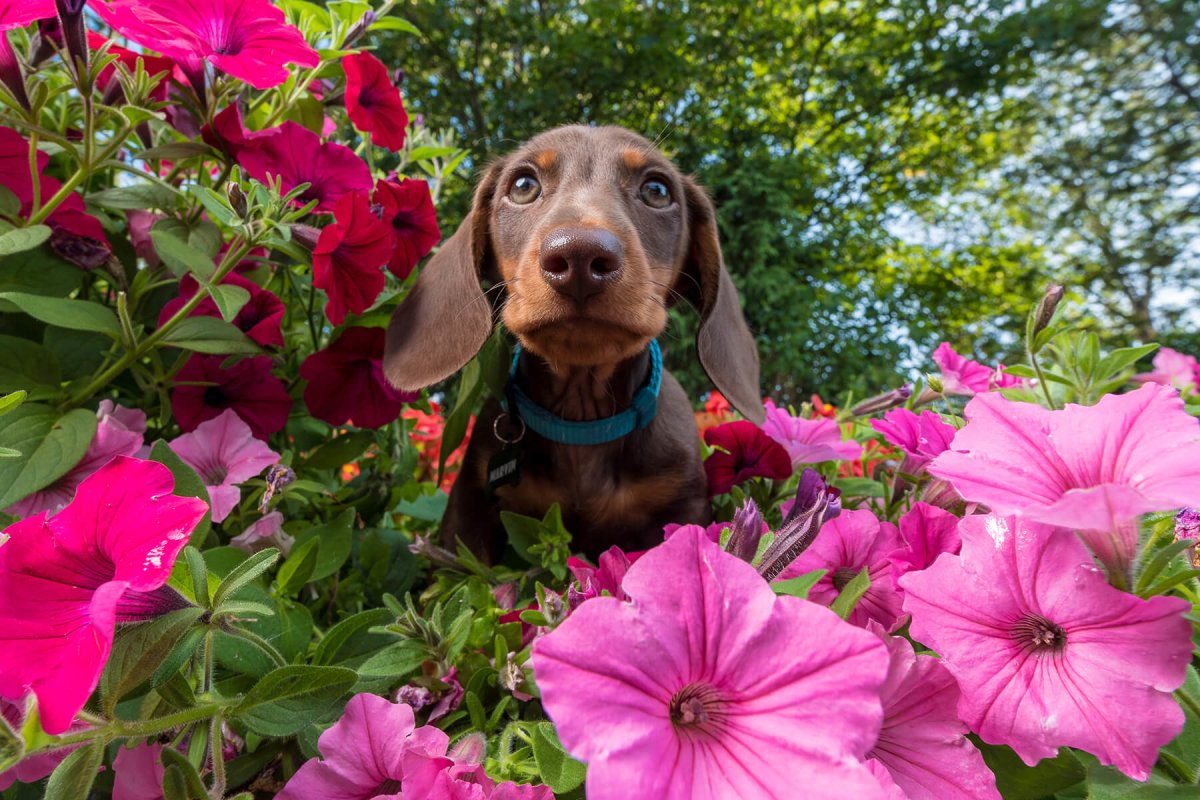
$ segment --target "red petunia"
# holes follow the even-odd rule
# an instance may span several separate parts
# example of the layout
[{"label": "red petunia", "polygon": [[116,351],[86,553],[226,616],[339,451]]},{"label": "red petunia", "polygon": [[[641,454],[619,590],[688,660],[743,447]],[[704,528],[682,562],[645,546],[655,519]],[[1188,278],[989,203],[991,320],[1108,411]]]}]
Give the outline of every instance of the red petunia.
[{"label": "red petunia", "polygon": [[387,283],[382,268],[393,252],[393,231],[373,213],[367,195],[361,191],[344,196],[338,203],[335,212],[336,222],[321,231],[313,256],[313,284],[327,293],[326,315],[335,325],[343,323],[347,312],[361,313],[371,306]]},{"label": "red petunia", "polygon": [[310,184],[297,201],[302,205],[316,199],[316,211],[330,212],[342,197],[354,191],[369,192],[372,186],[371,174],[366,164],[347,147],[333,142],[322,143],[316,134],[295,122],[289,121],[256,136],[247,138],[238,151],[237,160],[250,176],[266,184],[273,176],[282,180],[282,190],[287,192],[303,183]]},{"label": "red petunia", "polygon": [[311,355],[301,365],[300,374],[308,383],[304,393],[304,400],[313,416],[332,425],[352,424],[358,427],[373,428],[388,424],[399,416],[404,404],[416,398],[415,394],[401,392],[392,387],[384,376],[382,365],[386,333],[384,328],[353,327],[347,329],[326,348]]},{"label": "red petunia", "polygon": [[[230,323],[245,333],[252,341],[264,346],[284,346],[281,325],[285,309],[281,300],[270,291],[239,275],[230,273],[222,281],[222,285],[236,286],[246,290],[251,297]],[[168,302],[160,312],[159,320],[160,327],[199,291],[199,284],[192,275],[188,273],[180,282],[180,295]],[[202,316],[221,317],[220,311],[212,297],[205,297],[188,316]]]},{"label": "red petunia", "polygon": [[386,67],[379,59],[368,53],[359,53],[345,57],[342,62],[346,76],[345,105],[351,121],[357,129],[370,134],[372,143],[396,153],[403,148],[409,119],[398,88],[393,83]]},{"label": "red petunia", "polygon": [[441,238],[441,232],[437,222],[436,214],[428,183],[423,180],[402,179],[398,182],[390,180],[377,182],[374,197],[375,203],[383,208],[383,219],[393,228],[395,247],[387,267],[401,281],[408,277],[417,263],[437,245]]},{"label": "red petunia", "polygon": [[704,441],[711,446],[723,448],[709,455],[704,464],[708,478],[710,495],[726,494],[733,486],[755,477],[762,477],[781,480],[791,477],[793,470],[791,457],[785,449],[753,423],[745,420],[737,420],[704,431]]},{"label": "red petunia", "polygon": [[203,422],[217,417],[226,409],[232,408],[250,427],[257,438],[265,439],[285,426],[293,402],[284,383],[271,374],[272,360],[266,356],[241,359],[227,368],[221,368],[228,356],[194,354],[176,376],[176,387],[172,395],[172,407],[175,418],[184,431],[190,432]]}]

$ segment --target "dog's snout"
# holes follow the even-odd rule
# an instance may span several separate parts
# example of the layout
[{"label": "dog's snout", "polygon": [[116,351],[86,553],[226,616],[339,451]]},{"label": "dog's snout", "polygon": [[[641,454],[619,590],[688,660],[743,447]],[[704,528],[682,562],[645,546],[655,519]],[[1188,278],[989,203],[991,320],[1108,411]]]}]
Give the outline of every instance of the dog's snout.
[{"label": "dog's snout", "polygon": [[557,291],[581,303],[590,297],[601,292],[620,275],[623,267],[623,247],[619,238],[610,231],[602,228],[563,228],[554,229],[543,241],[540,248],[540,265],[544,279]]}]

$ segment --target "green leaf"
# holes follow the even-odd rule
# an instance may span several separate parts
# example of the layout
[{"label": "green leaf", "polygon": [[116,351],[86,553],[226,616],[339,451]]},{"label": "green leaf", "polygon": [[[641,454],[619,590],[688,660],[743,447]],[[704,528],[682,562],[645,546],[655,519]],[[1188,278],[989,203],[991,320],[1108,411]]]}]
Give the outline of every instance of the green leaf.
[{"label": "green leaf", "polygon": [[187,243],[190,248],[201,252],[208,256],[210,260],[215,259],[224,243],[224,239],[221,229],[208,220],[201,220],[190,224],[182,220],[172,217],[168,217],[158,220],[153,227],[153,231],[161,231]]},{"label": "green leaf", "polygon": [[154,619],[120,627],[114,637],[111,654],[102,674],[99,688],[106,714],[111,715],[118,702],[153,676],[163,661],[170,655],[176,644],[204,613],[204,608],[189,607],[168,613]]},{"label": "green leaf", "polygon": [[287,736],[295,734],[309,724],[337,710],[337,706],[342,696],[352,689],[358,678],[354,670],[329,666],[292,665],[278,668],[265,675],[230,713],[231,717],[239,719],[257,733],[267,736]]},{"label": "green leaf", "polygon": [[329,665],[340,664],[357,657],[380,649],[384,645],[395,640],[390,636],[370,632],[371,628],[382,626],[394,621],[392,614],[385,608],[374,608],[351,616],[341,621],[328,630],[315,649],[313,656],[313,662],[319,665]]},{"label": "green leaf", "polygon": [[297,591],[307,583],[316,566],[319,549],[319,543],[317,539],[310,539],[302,545],[294,547],[287,559],[281,565],[276,576],[276,585],[278,593],[282,595],[290,595]]},{"label": "green leaf", "polygon": [[463,369],[458,386],[458,392],[455,407],[447,418],[443,430],[438,469],[438,484],[442,480],[446,459],[462,442],[465,437],[468,423],[481,388],[480,377],[482,372],[477,358],[469,362]]},{"label": "green leaf", "polygon": [[60,418],[55,409],[43,405],[27,403],[0,418],[0,445],[20,452],[22,457],[0,460],[0,509],[5,508],[52,483],[73,468],[83,457],[95,434],[97,422],[95,414],[83,409],[75,409]]},{"label": "green leaf", "polygon": [[209,590],[209,573],[203,556],[196,547],[189,545],[184,548],[183,552],[192,582],[193,593],[196,603],[203,608],[211,608],[211,600]]},{"label": "green leaf", "polygon": [[16,391],[0,396],[0,417],[15,410],[23,403],[27,396],[26,391]]},{"label": "green leaf", "polygon": [[278,560],[279,552],[276,548],[267,548],[251,556],[234,568],[222,581],[213,595],[213,608],[221,608],[225,601],[234,596],[239,590],[248,585],[258,577],[267,571]]},{"label": "green leaf", "polygon": [[[78,288],[80,272],[78,268],[61,259],[46,245],[34,250],[25,251],[0,259],[0,292],[22,292],[45,296],[64,297]],[[8,303],[0,303],[0,311],[11,311],[14,307]]]},{"label": "green leaf", "polygon": [[[173,493],[179,496],[200,498],[207,506],[211,503],[206,487],[195,471],[181,459],[167,444],[164,440],[157,440],[150,450],[150,459],[166,466],[171,472],[175,481]],[[211,510],[207,510],[189,538],[189,542],[194,546],[198,547],[204,542],[211,527]]]},{"label": "green leaf", "polygon": [[337,469],[361,456],[375,441],[374,431],[364,430],[356,430],[336,437],[325,442],[310,452],[301,462],[301,467],[313,469]]},{"label": "green leaf", "polygon": [[212,153],[212,149],[205,143],[197,141],[181,141],[167,143],[135,153],[135,157],[142,160],[160,160],[181,161],[191,157],[208,155]]},{"label": "green leaf", "polygon": [[157,689],[172,680],[188,660],[199,653],[207,631],[201,627],[192,627],[177,641],[175,645],[155,670],[150,679],[150,686]]},{"label": "green leaf", "polygon": [[216,221],[226,226],[232,226],[238,219],[228,204],[228,200],[207,187],[199,186],[193,186],[189,190]]},{"label": "green leaf", "polygon": [[985,744],[973,736],[971,738],[982,753],[985,762],[996,776],[998,789],[1005,800],[1042,800],[1085,779],[1086,775],[1084,767],[1070,749],[1062,748],[1056,758],[1043,760],[1033,767],[1027,766],[1009,747]]},{"label": "green leaf", "polygon": [[[161,751],[161,759],[167,773],[172,773],[177,776],[171,793],[164,792],[165,800],[208,800],[209,796],[194,765],[179,751],[170,747],[164,747]],[[164,790],[167,785],[167,777],[164,773]]]},{"label": "green leaf", "polygon": [[87,800],[101,764],[104,750],[102,741],[92,741],[69,755],[52,773],[47,784],[43,800]]},{"label": "green leaf", "polygon": [[128,186],[110,188],[88,195],[87,199],[89,203],[106,208],[118,210],[142,210],[157,209],[165,211],[171,211],[178,207],[182,196],[178,191],[163,184],[146,182]]},{"label": "green leaf", "polygon": [[101,333],[116,339],[121,338],[121,327],[115,313],[106,306],[90,301],[48,297],[20,292],[2,292],[0,299],[10,302],[22,311],[40,321],[63,328]]},{"label": "green leaf", "polygon": [[481,377],[492,396],[499,398],[503,396],[508,379],[512,355],[499,326],[484,344],[478,356],[480,364]]},{"label": "green leaf", "polygon": [[870,587],[870,580],[868,568],[864,567],[857,575],[846,584],[832,604],[831,609],[843,619],[848,619],[856,604]]},{"label": "green leaf", "polygon": [[393,30],[418,35],[420,34],[419,29],[407,21],[396,17],[386,17],[377,20],[371,26],[371,31],[384,30]]},{"label": "green leaf", "polygon": [[1189,665],[1184,685],[1175,692],[1185,716],[1185,722],[1182,732],[1161,750],[1160,757],[1171,757],[1180,766],[1185,778],[1194,783],[1200,771],[1200,712],[1200,678],[1194,666]]},{"label": "green leaf", "polygon": [[807,599],[809,591],[826,574],[828,570],[815,570],[791,579],[770,583],[772,590],[778,595],[784,595]]},{"label": "green leaf", "polygon": [[239,329],[224,320],[206,316],[196,316],[183,319],[166,334],[161,341],[166,345],[196,352],[212,354],[256,354],[262,352],[260,348]]},{"label": "green leaf", "polygon": [[0,185],[0,216],[3,216],[15,219],[19,216],[22,204],[17,195],[5,186]]},{"label": "green leaf", "polygon": [[841,491],[843,495],[863,497],[881,498],[885,496],[883,484],[878,481],[867,478],[850,477],[833,481],[833,486]]},{"label": "green leaf", "polygon": [[1194,540],[1181,540],[1169,544],[1158,550],[1143,568],[1136,581],[1135,592],[1141,596],[1146,596],[1144,593],[1152,582],[1166,569],[1172,560],[1191,546],[1195,544]]},{"label": "green leaf", "polygon": [[586,776],[586,766],[570,757],[563,747],[552,724],[548,722],[539,723],[533,730],[532,739],[533,755],[543,781],[557,794],[567,793],[582,785]]},{"label": "green leaf", "polygon": [[20,761],[25,751],[24,741],[9,724],[6,718],[0,715],[0,775]]},{"label": "green leaf", "polygon": [[243,287],[232,285],[207,286],[207,291],[216,304],[224,322],[231,322],[250,299],[250,293]]},{"label": "green leaf", "polygon": [[150,236],[157,253],[177,277],[190,273],[196,276],[202,283],[208,281],[214,273],[215,266],[211,257],[192,247],[186,242],[163,229],[157,227],[151,231]]},{"label": "green leaf", "polygon": [[1118,374],[1130,367],[1142,358],[1158,349],[1159,345],[1155,344],[1150,344],[1139,347],[1133,347],[1116,349],[1109,353],[1101,360],[1096,369],[1096,381],[1102,381]]},{"label": "green leaf", "polygon": [[17,228],[0,235],[0,257],[33,249],[49,239],[52,230],[46,225],[35,225],[24,228]]},{"label": "green leaf", "polygon": [[348,508],[332,521],[326,524],[311,528],[297,535],[295,544],[299,546],[314,538],[318,543],[318,551],[312,571],[305,582],[311,582],[321,580],[335,573],[343,565],[350,554],[353,542],[353,526],[356,516],[355,508]]},{"label": "green leaf", "polygon": [[22,389],[31,390],[40,388],[46,391],[58,391],[61,379],[61,370],[58,360],[51,351],[38,343],[19,337],[0,335],[0,392],[11,392]]},{"label": "green leaf", "polygon": [[430,651],[423,643],[413,640],[402,640],[391,645],[366,659],[356,670],[359,675],[364,678],[386,677],[396,679],[419,668],[423,662],[431,657]]}]

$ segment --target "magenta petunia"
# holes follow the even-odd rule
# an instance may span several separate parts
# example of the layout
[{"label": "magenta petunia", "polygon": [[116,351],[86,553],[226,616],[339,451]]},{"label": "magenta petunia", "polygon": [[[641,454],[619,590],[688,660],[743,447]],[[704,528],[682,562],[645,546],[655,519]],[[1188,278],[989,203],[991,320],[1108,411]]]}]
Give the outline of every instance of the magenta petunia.
[{"label": "magenta petunia", "polygon": [[734,486],[756,477],[762,477],[781,480],[791,477],[793,470],[792,461],[786,449],[752,422],[744,420],[737,420],[706,429],[703,434],[704,440],[708,445],[719,448],[704,460],[704,467],[707,475],[710,495],[728,493]]},{"label": "magenta petunia", "polygon": [[66,731],[95,688],[109,654],[116,623],[144,619],[184,605],[185,600],[166,586],[174,561],[207,509],[202,500],[173,496],[174,481],[168,468],[157,463],[118,456],[81,483],[72,502],[52,519],[42,514],[15,523],[4,532],[10,537],[0,549],[0,695],[15,701],[32,692],[36,695],[43,728],[54,735]]},{"label": "magenta petunia", "polygon": [[278,129],[266,131],[247,131],[239,105],[235,102],[223,109],[213,117],[212,122],[201,127],[201,135],[204,142],[232,159],[237,160],[242,148],[253,141],[274,134]]},{"label": "magenta petunia", "polygon": [[37,20],[55,17],[57,12],[54,0],[0,0],[0,32],[24,27]]},{"label": "magenta petunia", "polygon": [[1159,596],[1146,600],[1111,587],[1078,538],[1068,531],[1008,516],[970,516],[961,522],[962,555],[940,557],[930,568],[901,577],[913,637],[936,650],[960,686],[959,715],[985,742],[1010,745],[1028,765],[1054,755],[1063,745],[1083,749],[1135,779],[1145,780],[1161,748],[1181,731],[1185,717],[1170,694],[1183,683],[1192,651],[1191,626],[1184,615],[1192,606],[1181,598]]},{"label": "magenta petunia", "polygon": [[917,414],[903,407],[885,412],[884,419],[870,419],[871,426],[889,442],[905,451],[906,457],[900,471],[915,475],[933,459],[949,448],[957,431],[955,427],[944,422],[938,413],[926,410]]},{"label": "magenta petunia", "polygon": [[577,592],[573,586],[568,594],[573,606],[605,592],[618,599],[623,600],[628,599],[621,587],[622,582],[630,567],[643,555],[645,551],[626,553],[614,545],[598,557],[598,566],[594,566],[576,557],[568,558],[568,566],[579,587]]},{"label": "magenta petunia", "polygon": [[292,400],[285,385],[271,373],[272,361],[266,356],[240,359],[229,367],[223,367],[227,356],[193,354],[177,374],[171,400],[174,417],[185,432],[195,430],[200,423],[218,417],[225,409],[233,409],[249,426],[256,438],[264,439],[285,427],[291,408]]},{"label": "magenta petunia", "polygon": [[890,659],[887,677],[881,692],[884,714],[882,729],[878,740],[866,757],[884,766],[891,782],[910,800],[1000,800],[995,779],[976,747],[965,737],[969,728],[958,719],[956,708],[960,693],[953,676],[937,658],[917,654],[905,638],[889,636],[878,626],[871,622],[869,629],[881,636],[888,649]]},{"label": "magenta petunia", "polygon": [[924,502],[917,502],[900,519],[899,528],[903,546],[889,557],[897,569],[897,577],[908,572],[926,569],[943,553],[957,554],[961,547],[961,538],[957,529],[959,518],[947,511]]},{"label": "magenta petunia", "polygon": [[958,354],[948,342],[942,342],[933,352],[933,359],[941,371],[941,379],[945,394],[972,395],[989,391],[992,387],[994,372],[991,368]]},{"label": "magenta petunia", "polygon": [[[285,307],[281,300],[271,292],[252,281],[235,273],[230,273],[222,279],[221,284],[243,288],[249,295],[249,299],[230,322],[258,345],[282,347],[284,343],[281,328]],[[162,325],[199,291],[199,283],[190,273],[181,278],[178,296],[165,304],[159,315],[159,325]],[[206,297],[190,312],[189,316],[200,316],[221,317],[220,309],[211,297]]]},{"label": "magenta petunia", "polygon": [[71,470],[48,486],[29,496],[4,511],[10,515],[21,518],[44,512],[53,515],[69,503],[82,481],[116,456],[136,456],[143,447],[143,436],[146,430],[146,416],[143,411],[116,406],[111,400],[102,400],[97,411],[97,427],[96,432],[83,457]]},{"label": "magenta petunia", "polygon": [[342,324],[348,312],[359,314],[371,307],[387,283],[383,268],[391,256],[394,247],[393,234],[389,226],[373,213],[368,196],[362,192],[351,192],[338,201],[335,211],[336,222],[322,229],[313,253],[313,285],[325,291],[328,297],[325,309],[326,317],[336,325]]},{"label": "magenta petunia", "polygon": [[383,220],[392,226],[394,237],[394,249],[387,266],[388,270],[401,280],[406,279],[419,261],[437,245],[442,238],[429,185],[425,180],[401,179],[398,183],[394,180],[380,181],[376,184],[373,200],[377,206],[382,208]]},{"label": "magenta petunia", "polygon": [[1140,383],[1157,383],[1171,386],[1186,394],[1200,390],[1200,362],[1194,357],[1169,348],[1162,347],[1156,354],[1153,360],[1153,371],[1135,375],[1133,380]]},{"label": "magenta petunia", "polygon": [[877,737],[881,721],[879,692],[887,667],[886,650],[876,636],[844,623],[828,610],[796,598],[776,596],[751,565],[723,552],[702,533],[680,531],[631,566],[622,585],[632,602],[602,596],[583,603],[566,621],[535,643],[532,658],[542,702],[568,752],[588,763],[586,790],[589,800],[726,798],[792,798],[801,785],[807,798],[883,798],[882,790],[860,761]]},{"label": "magenta petunia", "polygon": [[889,558],[903,546],[896,526],[879,520],[870,510],[843,510],[838,516],[824,523],[814,541],[805,552],[785,569],[779,578],[786,580],[818,570],[826,570],[826,574],[809,590],[809,600],[830,606],[843,589],[864,567],[868,569],[870,586],[851,612],[849,622],[864,627],[869,620],[874,620],[888,630],[896,628],[902,614],[901,597],[896,585],[895,567]]},{"label": "magenta petunia", "polygon": [[205,485],[210,499],[213,523],[222,522],[241,500],[241,491],[238,484],[260,475],[270,466],[279,461],[279,454],[271,450],[264,442],[254,437],[250,428],[233,409],[227,409],[216,417],[200,423],[192,432],[182,434],[168,444],[178,457],[195,471]]},{"label": "magenta petunia", "polygon": [[398,88],[393,83],[387,67],[377,58],[369,53],[363,52],[346,56],[341,62],[346,75],[345,104],[349,118],[358,130],[369,133],[373,144],[396,153],[403,148],[409,119]]},{"label": "magenta petunia", "polygon": [[286,22],[283,12],[266,0],[99,0],[89,5],[112,28],[139,44],[176,60],[195,84],[202,76],[205,62],[259,89],[271,88],[286,81],[290,73],[287,64],[316,68],[320,58],[297,29]]},{"label": "magenta petunia", "polygon": [[396,390],[385,378],[382,365],[386,334],[383,328],[352,327],[347,329],[330,345],[305,359],[300,368],[300,376],[309,383],[303,394],[305,402],[313,416],[332,425],[352,424],[364,428],[376,428],[390,423],[398,417],[405,403],[416,399],[416,395]]},{"label": "magenta petunia", "polygon": [[301,184],[310,184],[297,200],[301,206],[315,199],[317,212],[331,212],[343,197],[355,191],[369,193],[372,187],[371,173],[366,164],[349,148],[333,142],[322,143],[318,135],[297,123],[289,121],[245,141],[238,150],[237,159],[248,175],[265,184],[276,178],[281,180],[283,192],[287,192]]},{"label": "magenta petunia", "polygon": [[1014,402],[994,393],[976,396],[964,410],[968,423],[957,435],[952,447],[929,465],[929,473],[949,481],[963,498],[985,504],[998,514],[1014,513],[1035,521],[1076,529],[1106,566],[1127,571],[1136,552],[1136,527],[1129,523],[1142,513],[1200,505],[1200,421],[1188,414],[1176,390],[1157,384],[1148,384],[1126,395],[1107,395],[1092,407],[1069,404],[1063,409],[1051,411],[1035,404]]},{"label": "magenta petunia", "polygon": [[860,443],[843,440],[840,425],[833,419],[806,419],[794,416],[785,408],[776,407],[771,400],[765,402],[766,419],[762,426],[763,431],[787,450],[794,468],[798,468],[801,464],[856,459],[861,456],[862,450]]}]

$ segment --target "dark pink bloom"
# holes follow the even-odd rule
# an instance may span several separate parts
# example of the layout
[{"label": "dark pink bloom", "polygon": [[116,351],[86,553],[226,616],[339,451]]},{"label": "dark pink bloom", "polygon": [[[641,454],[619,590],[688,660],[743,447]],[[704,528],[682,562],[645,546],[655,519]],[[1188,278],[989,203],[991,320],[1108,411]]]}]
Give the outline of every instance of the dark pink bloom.
[{"label": "dark pink bloom", "polygon": [[16,701],[31,691],[36,694],[43,728],[54,735],[66,731],[95,688],[110,651],[116,623],[137,620],[183,606],[183,598],[165,586],[176,557],[207,509],[201,500],[173,496],[174,481],[168,469],[159,463],[117,457],[81,483],[72,502],[52,519],[41,513],[7,528],[8,541],[0,548],[0,695]]},{"label": "dark pink bloom", "polygon": [[925,655],[918,656],[906,638],[886,636],[882,628],[871,622],[869,629],[880,635],[888,649],[890,660],[887,678],[881,691],[884,713],[883,726],[878,740],[866,757],[885,768],[891,781],[911,800],[1000,800],[994,776],[987,767],[980,753],[966,737],[967,727],[959,720],[956,709],[960,694],[953,676],[937,658]]},{"label": "dark pink bloom", "polygon": [[802,464],[841,460],[858,459],[863,449],[857,442],[843,440],[840,425],[833,419],[807,419],[791,415],[786,408],[778,408],[768,399],[765,404],[767,416],[761,430],[784,447],[791,459],[793,468],[797,468]]},{"label": "dark pink bloom", "polygon": [[57,12],[54,0],[0,0],[0,32],[24,27],[35,21],[57,16]]},{"label": "dark pink bloom", "polygon": [[581,605],[563,623],[534,643],[533,662],[543,704],[568,752],[588,763],[586,791],[589,800],[728,798],[751,800],[791,798],[799,785],[808,799],[883,798],[882,790],[860,761],[877,737],[881,719],[879,691],[887,667],[886,651],[876,636],[846,624],[824,608],[794,597],[777,597],[750,565],[722,551],[701,533],[680,531],[631,566],[621,587],[633,601],[600,596]]},{"label": "dark pink bloom", "polygon": [[194,82],[203,72],[205,61],[260,90],[282,84],[289,76],[288,63],[310,68],[318,65],[319,57],[296,28],[286,23],[283,12],[265,0],[101,0],[90,5],[105,22],[130,39],[176,60]]},{"label": "dark pink bloom", "polygon": [[905,546],[891,554],[890,559],[897,569],[897,577],[910,571],[919,571],[927,568],[943,553],[957,554],[961,547],[961,538],[957,529],[959,518],[944,510],[923,502],[918,502],[899,520],[899,530]]},{"label": "dark pink bloom", "polygon": [[706,535],[709,540],[715,543],[719,543],[722,535],[725,528],[730,526],[731,522],[713,522],[707,526],[703,526],[694,524],[685,524],[671,523],[664,526],[664,539],[669,538],[680,532],[698,531]]},{"label": "dark pink bloom", "polygon": [[790,477],[793,471],[792,460],[786,449],[753,423],[745,420],[737,420],[707,429],[704,433],[704,440],[708,445],[721,448],[713,453],[703,462],[708,479],[710,496],[728,492],[736,485],[756,477],[762,477],[780,480]]},{"label": "dark pink bloom", "polygon": [[192,432],[182,434],[169,443],[170,448],[203,480],[209,496],[213,522],[218,523],[224,520],[240,501],[241,491],[238,484],[262,474],[265,469],[279,461],[279,454],[274,452],[262,441],[254,437],[250,428],[233,409],[227,409],[216,417],[200,423]]},{"label": "dark pink bloom", "polygon": [[403,148],[408,120],[399,89],[393,85],[389,72],[385,65],[370,53],[363,52],[347,56],[341,60],[346,76],[345,103],[349,118],[358,130],[369,133],[373,144],[397,153]]},{"label": "dark pink bloom", "polygon": [[1154,371],[1135,375],[1133,380],[1140,383],[1157,383],[1172,386],[1185,395],[1200,390],[1200,362],[1194,357],[1163,346],[1156,354],[1153,360]]},{"label": "dark pink bloom", "polygon": [[383,328],[354,327],[347,329],[326,348],[308,357],[300,367],[300,376],[309,382],[304,393],[305,402],[313,416],[332,425],[352,424],[364,428],[380,427],[396,420],[405,403],[415,399],[415,395],[396,390],[384,377],[382,363],[386,334]]},{"label": "dark pink bloom", "polygon": [[983,503],[999,514],[1018,514],[1034,521],[1076,529],[1107,567],[1127,571],[1137,548],[1136,526],[1129,524],[1142,513],[1200,505],[1200,422],[1188,414],[1175,389],[1150,383],[1126,395],[1107,395],[1091,407],[1068,404],[1064,409],[1052,411],[1035,404],[1009,401],[997,394],[976,395],[963,412],[969,423],[957,433],[952,448],[929,465],[929,473],[946,480],[967,500]]},{"label": "dark pink bloom", "polygon": [[645,552],[626,553],[614,546],[600,555],[597,568],[576,557],[568,558],[568,566],[579,585],[579,593],[578,602],[598,596],[605,592],[621,600],[628,599],[620,586],[628,570]]},{"label": "dark pink bloom", "polygon": [[113,763],[114,775],[113,800],[164,800],[163,783],[165,768],[162,761],[162,745],[158,743],[150,744],[141,742],[133,747],[121,747]]},{"label": "dark pink bloom", "polygon": [[1183,683],[1192,652],[1191,625],[1184,616],[1192,607],[1182,598],[1160,596],[1145,600],[1111,587],[1078,538],[1068,531],[1011,517],[972,516],[961,521],[962,555],[940,557],[930,568],[901,577],[905,610],[912,614],[912,636],[936,650],[962,690],[957,713],[984,741],[1011,746],[1028,765],[1055,755],[1060,746],[1081,748],[1139,781],[1146,779],[1161,747],[1180,733],[1185,717],[1170,694]]},{"label": "dark pink bloom", "polygon": [[336,325],[343,323],[347,312],[360,313],[370,308],[386,285],[386,277],[382,270],[393,252],[394,243],[391,228],[372,212],[370,201],[365,193],[357,191],[346,195],[337,204],[335,214],[336,222],[322,229],[313,253],[313,285],[324,290],[328,296],[325,311],[327,318]]},{"label": "dark pink bloom", "polygon": [[[253,341],[263,346],[283,347],[281,325],[285,310],[284,304],[276,295],[254,282],[235,273],[230,273],[221,281],[222,285],[236,286],[246,290],[250,296],[248,301],[230,322]],[[165,304],[159,315],[160,326],[173,316],[199,289],[199,284],[190,273],[181,278],[179,295]],[[219,308],[211,297],[205,297],[188,316],[202,316],[221,317]]]},{"label": "dark pink bloom", "polygon": [[802,555],[788,566],[780,577],[785,580],[821,569],[828,571],[809,592],[809,600],[830,606],[843,589],[865,566],[868,570],[871,585],[852,611],[848,621],[855,625],[865,626],[869,620],[874,620],[888,630],[896,629],[902,613],[901,598],[895,582],[895,568],[888,558],[902,547],[902,542],[897,528],[892,524],[878,520],[870,510],[842,510],[837,517],[825,522],[815,540]]},{"label": "dark pink bloom", "polygon": [[194,354],[177,374],[172,399],[173,414],[184,431],[192,431],[202,422],[217,417],[226,409],[233,409],[249,426],[257,438],[264,439],[280,430],[286,425],[292,401],[285,385],[271,373],[272,360],[265,356],[241,359],[227,368],[221,367],[227,356]]},{"label": "dark pink bloom", "polygon": [[376,184],[373,200],[377,207],[381,207],[384,222],[391,225],[394,235],[394,250],[386,267],[400,280],[407,278],[417,263],[437,245],[441,238],[441,234],[428,182],[423,180],[401,179],[398,183],[394,180],[380,181]]},{"label": "dark pink bloom", "polygon": [[201,129],[201,135],[204,141],[215,149],[220,151],[233,160],[237,160],[242,148],[253,141],[273,134],[277,129],[261,132],[249,132],[245,127],[240,106],[235,101],[213,117],[211,124],[205,124]]},{"label": "dark pink bloom", "polygon": [[311,184],[298,199],[300,205],[316,200],[316,212],[332,212],[340,199],[354,191],[369,193],[372,187],[372,178],[367,165],[347,147],[333,142],[322,143],[317,135],[296,122],[289,121],[245,141],[238,151],[237,159],[248,175],[265,184],[273,177],[281,179],[283,192],[287,192],[301,184]]},{"label": "dark pink bloom", "polygon": [[869,424],[890,443],[903,449],[908,457],[900,470],[914,475],[931,460],[949,448],[958,429],[942,421],[937,412],[923,411],[917,414],[908,409],[898,408],[887,412],[882,420],[873,418]]}]

